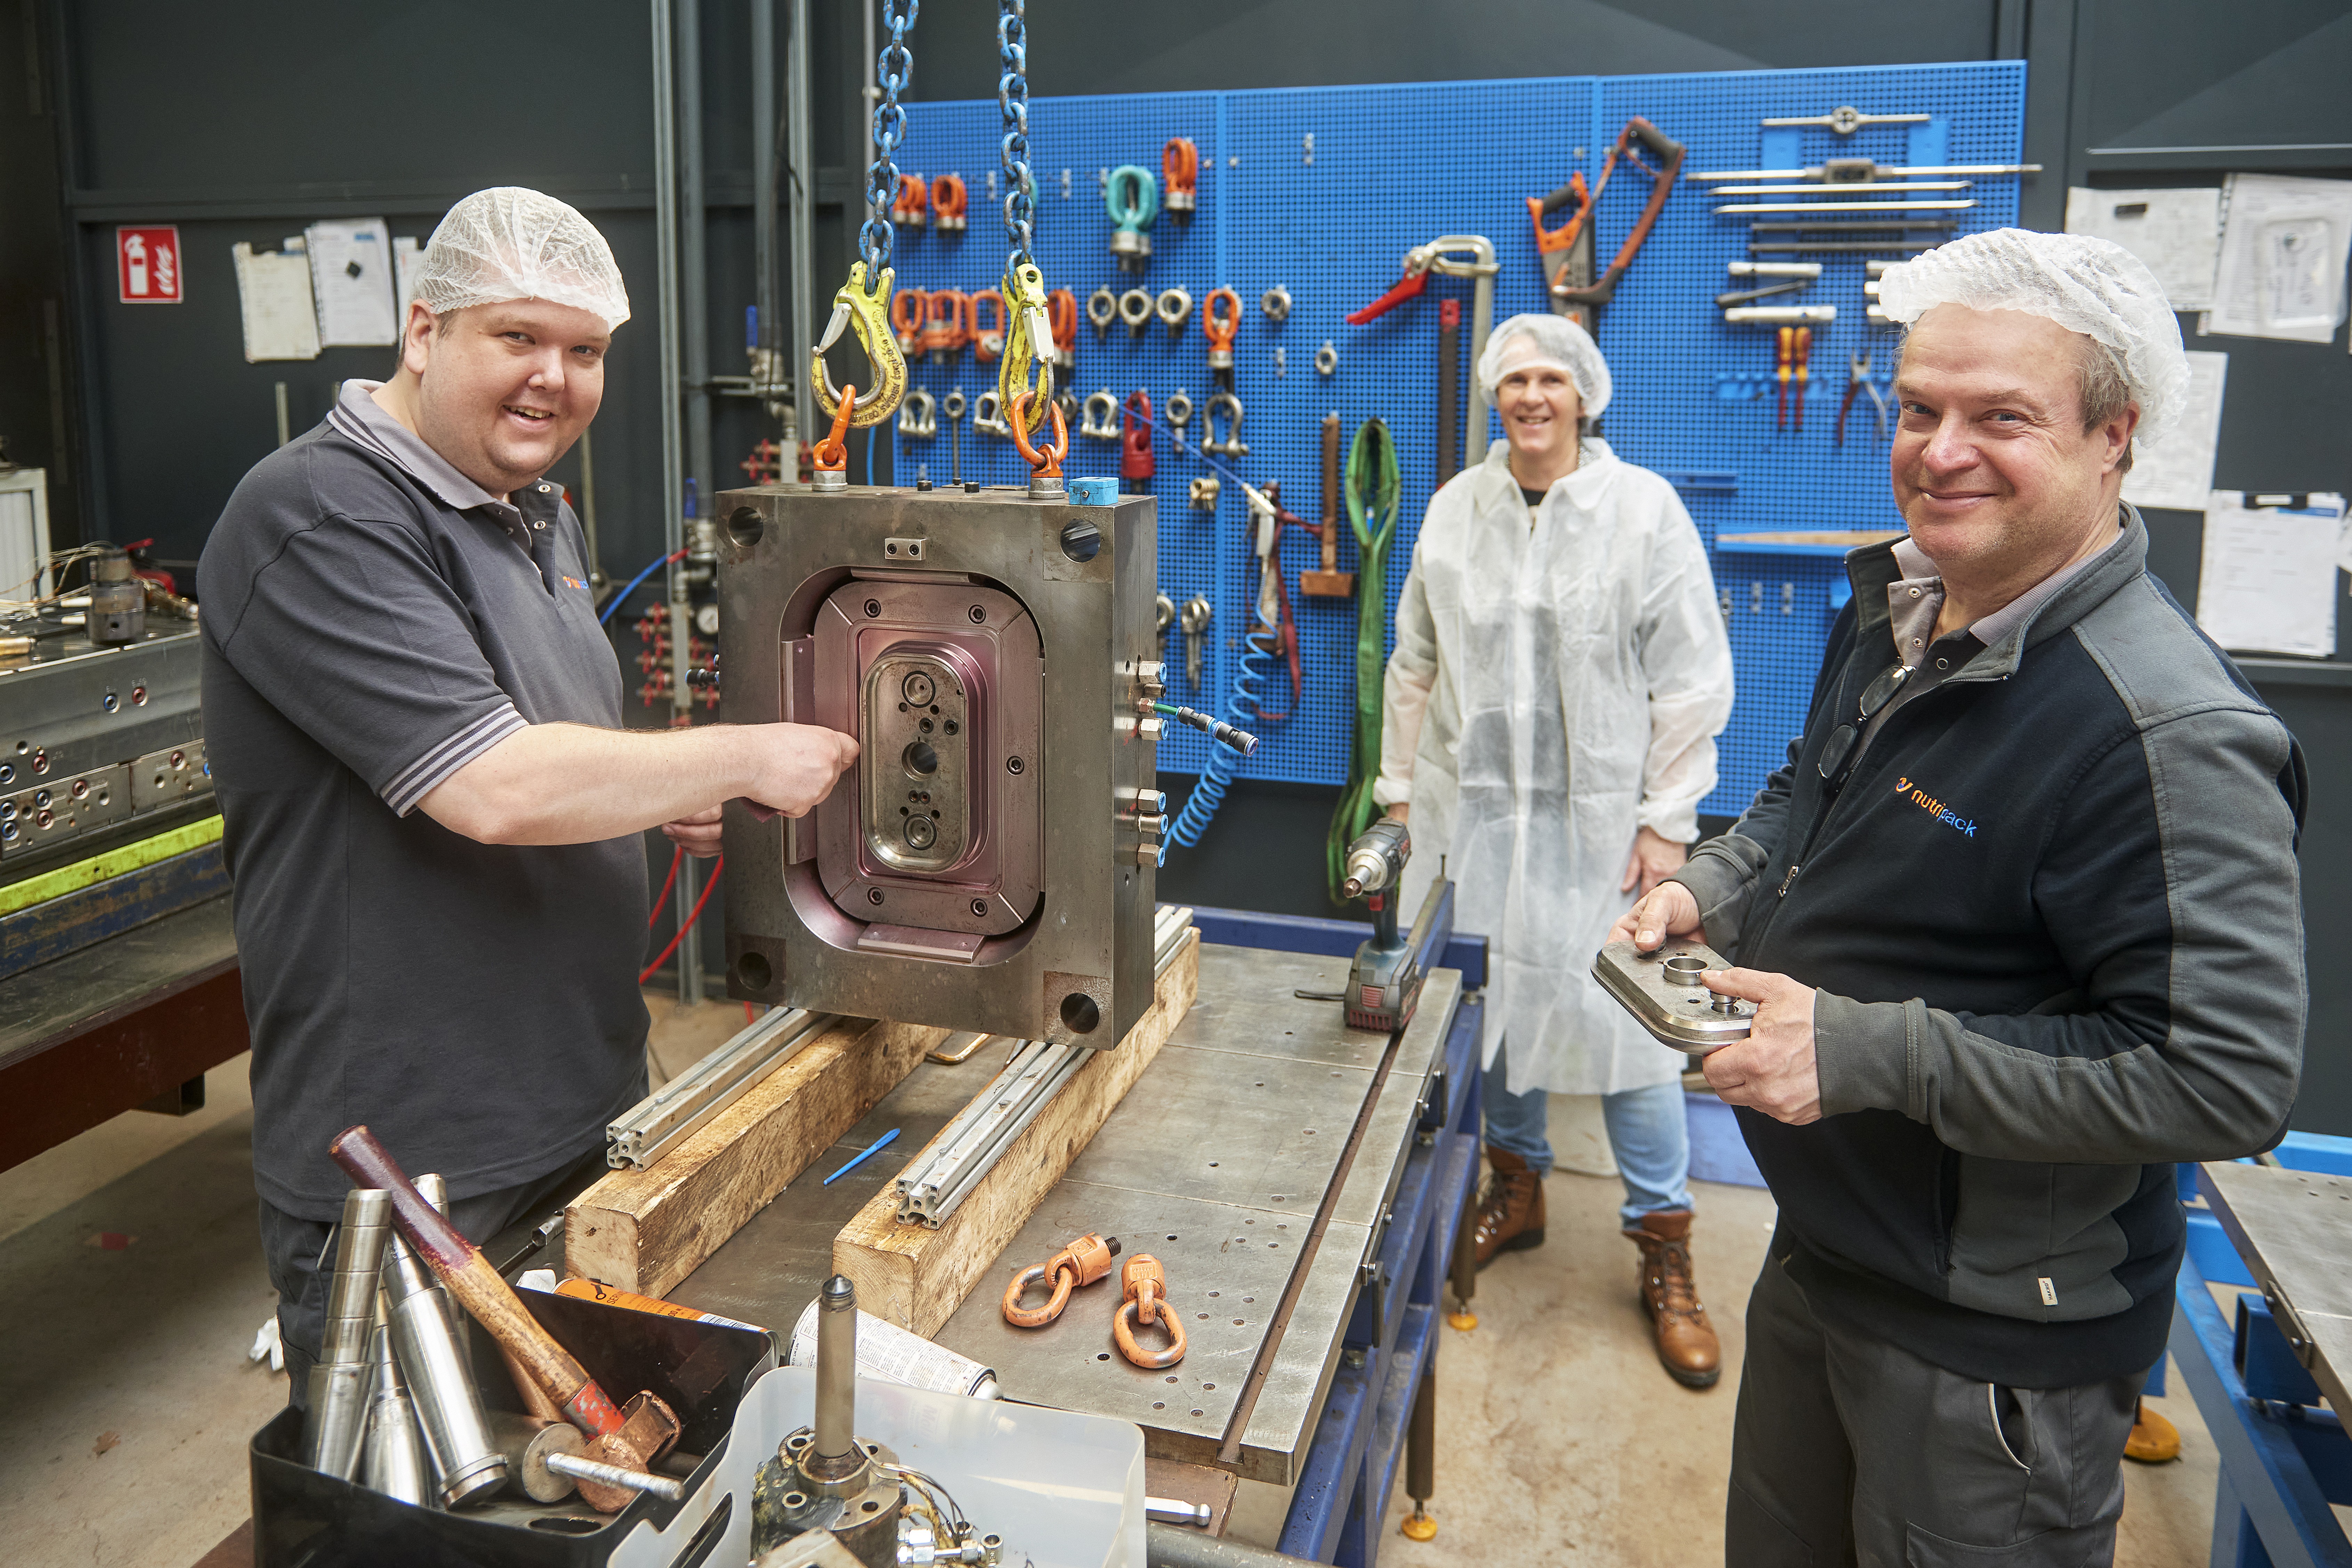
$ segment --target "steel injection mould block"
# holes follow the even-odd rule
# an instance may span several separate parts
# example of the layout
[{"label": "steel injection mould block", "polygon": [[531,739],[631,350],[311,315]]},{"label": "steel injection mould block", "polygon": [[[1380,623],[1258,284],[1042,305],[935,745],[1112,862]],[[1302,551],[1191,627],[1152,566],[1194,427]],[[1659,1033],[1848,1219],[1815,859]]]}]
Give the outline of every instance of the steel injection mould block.
[{"label": "steel injection mould block", "polygon": [[730,995],[749,1000],[1091,1047],[1115,1046],[1152,1003],[1156,850],[1164,818],[1153,806],[1163,671],[1156,658],[1156,504],[1146,496],[1082,506],[1011,488],[940,493],[862,486],[827,492],[785,484],[729,492],[719,500],[721,717],[730,723],[815,723],[856,737],[862,754],[824,803],[798,821],[730,804],[725,821],[727,957]]}]

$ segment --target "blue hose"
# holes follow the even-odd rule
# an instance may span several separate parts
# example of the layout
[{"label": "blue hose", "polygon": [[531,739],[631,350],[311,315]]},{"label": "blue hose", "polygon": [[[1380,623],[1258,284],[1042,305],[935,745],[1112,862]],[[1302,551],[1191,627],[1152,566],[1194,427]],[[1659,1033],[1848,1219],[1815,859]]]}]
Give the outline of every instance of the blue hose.
[{"label": "blue hose", "polygon": [[600,625],[608,624],[612,616],[632,592],[654,574],[676,557],[667,553],[656,559],[639,573],[611,599],[599,616]]},{"label": "blue hose", "polygon": [[[1195,847],[1214,815],[1242,760],[1241,753],[1223,745],[1211,745],[1208,761],[1160,847],[1160,864],[1170,845]],[[1259,626],[1244,636],[1239,670],[1226,703],[1225,721],[1237,729],[1247,729],[1259,720],[1266,686],[1279,673],[1275,630]]]}]

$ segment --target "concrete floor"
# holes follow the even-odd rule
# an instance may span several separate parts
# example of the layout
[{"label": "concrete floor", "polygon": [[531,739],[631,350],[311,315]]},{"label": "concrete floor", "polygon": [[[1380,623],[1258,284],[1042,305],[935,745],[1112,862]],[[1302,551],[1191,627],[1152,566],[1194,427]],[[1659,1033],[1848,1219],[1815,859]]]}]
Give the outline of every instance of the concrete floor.
[{"label": "concrete floor", "polygon": [[[285,1377],[246,1359],[255,1333],[275,1307],[256,1240],[247,1069],[243,1058],[209,1076],[207,1109],[184,1120],[131,1113],[0,1175],[0,1508],[11,1568],[186,1568],[234,1531],[248,1513],[245,1442],[285,1401]],[[1563,1563],[1681,1568],[1719,1561],[1721,1503],[1740,1349],[1739,1311],[1772,1224],[1771,1200],[1758,1189],[1702,1185],[1695,1247],[1700,1283],[1726,1346],[1726,1378],[1713,1392],[1675,1386],[1654,1364],[1634,1289],[1634,1250],[1616,1234],[1614,1179],[1560,1172],[1549,1178],[1548,1245],[1499,1261],[1479,1279],[1475,1331],[1442,1331],[1436,1540],[1415,1544],[1394,1533],[1412,1504],[1399,1490],[1381,1547],[1389,1562],[1416,1568]],[[2206,1559],[2215,1482],[2212,1451],[2189,1399],[2165,1403],[2186,1436],[2184,1460],[2155,1468],[2126,1466],[2129,1492],[2117,1562],[2126,1568],[2190,1568]],[[714,1003],[688,1016],[656,999],[657,1067],[673,1074],[742,1026],[740,1007]],[[1582,1108],[1561,1101],[1555,1119],[1564,1153],[1580,1138]]]}]

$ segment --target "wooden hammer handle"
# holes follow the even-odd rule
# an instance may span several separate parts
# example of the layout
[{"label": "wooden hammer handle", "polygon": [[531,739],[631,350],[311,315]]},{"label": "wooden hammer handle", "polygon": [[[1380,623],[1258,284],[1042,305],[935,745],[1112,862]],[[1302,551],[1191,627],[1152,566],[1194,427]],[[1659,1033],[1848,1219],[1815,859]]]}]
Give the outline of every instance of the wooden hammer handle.
[{"label": "wooden hammer handle", "polygon": [[361,1186],[383,1189],[390,1195],[395,1226],[450,1291],[513,1360],[560,1406],[565,1417],[592,1437],[619,1432],[623,1423],[619,1410],[581,1364],[533,1319],[488,1261],[427,1202],[366,1126],[348,1128],[330,1146],[330,1155]]}]

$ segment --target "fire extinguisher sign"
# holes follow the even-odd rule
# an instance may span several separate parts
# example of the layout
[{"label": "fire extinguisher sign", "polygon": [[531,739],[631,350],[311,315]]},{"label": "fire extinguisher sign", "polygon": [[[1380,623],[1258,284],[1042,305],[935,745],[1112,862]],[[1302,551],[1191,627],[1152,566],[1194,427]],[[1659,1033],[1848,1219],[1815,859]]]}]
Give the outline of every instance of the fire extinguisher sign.
[{"label": "fire extinguisher sign", "polygon": [[179,235],[175,226],[117,227],[119,298],[123,304],[184,302]]}]

